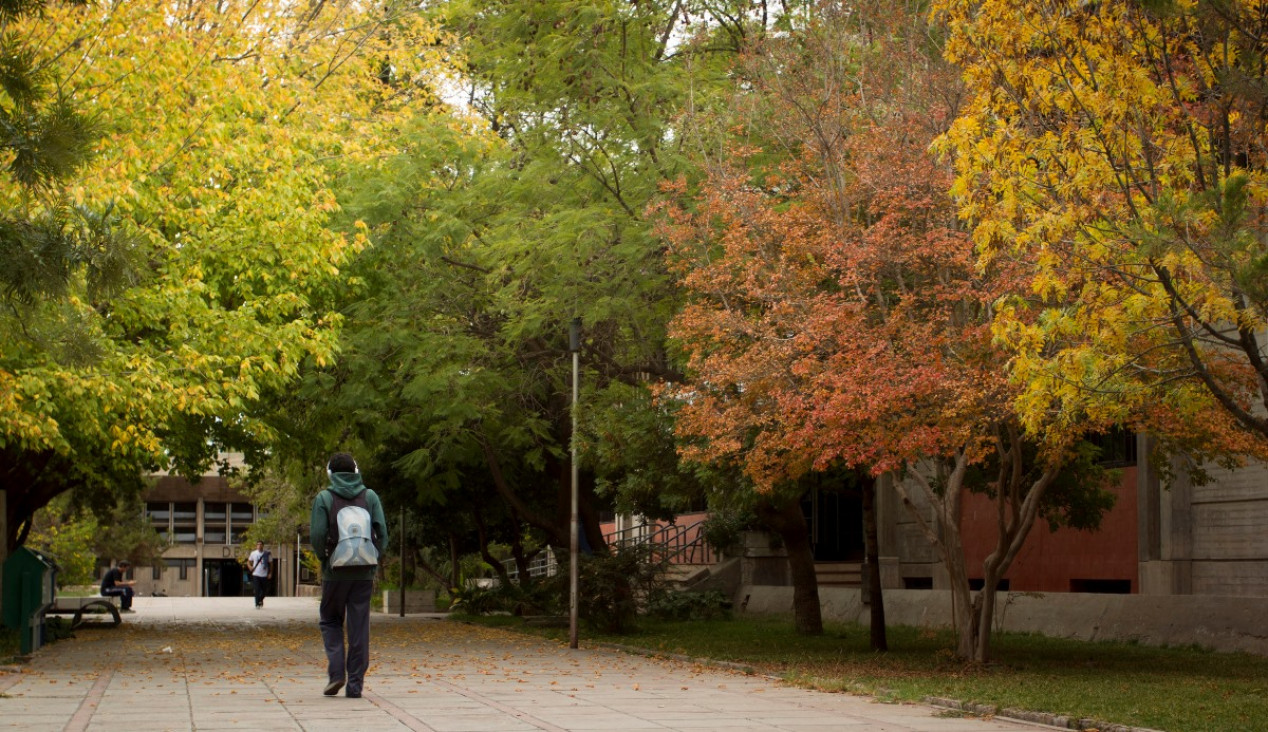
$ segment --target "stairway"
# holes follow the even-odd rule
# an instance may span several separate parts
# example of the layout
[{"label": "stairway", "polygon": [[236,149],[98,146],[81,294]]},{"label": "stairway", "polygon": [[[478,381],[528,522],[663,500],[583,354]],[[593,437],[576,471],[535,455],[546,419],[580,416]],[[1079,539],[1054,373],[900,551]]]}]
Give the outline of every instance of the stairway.
[{"label": "stairway", "polygon": [[858,562],[816,562],[815,567],[818,585],[822,587],[862,587],[862,564]]},{"label": "stairway", "polygon": [[689,589],[710,576],[710,565],[671,564],[668,567],[664,578],[669,586],[677,590],[684,590]]}]

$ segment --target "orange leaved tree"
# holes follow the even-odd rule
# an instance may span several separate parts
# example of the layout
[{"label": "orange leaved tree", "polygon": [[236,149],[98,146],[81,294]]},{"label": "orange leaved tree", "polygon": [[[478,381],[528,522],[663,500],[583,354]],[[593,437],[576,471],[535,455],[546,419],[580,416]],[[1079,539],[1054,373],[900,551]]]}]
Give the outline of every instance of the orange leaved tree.
[{"label": "orange leaved tree", "polygon": [[[1102,483],[1085,480],[1070,490],[1052,491],[1070,460],[1078,431],[1053,432],[1043,445],[1026,439],[1012,406],[1016,394],[1005,373],[1006,354],[991,339],[992,303],[1015,291],[1021,275],[1006,259],[980,269],[948,196],[952,171],[927,151],[955,114],[958,82],[939,57],[918,9],[878,3],[837,14],[826,12],[813,27],[760,49],[747,64],[730,145],[696,186],[683,181],[671,188],[662,230],[688,301],[672,323],[672,333],[687,357],[690,379],[662,392],[681,404],[678,428],[686,457],[699,461],[739,463],[761,490],[779,490],[808,472],[844,466],[898,475],[893,483],[949,569],[960,656],[979,661],[987,659],[995,590],[1039,515],[1062,523],[1064,499],[1104,506]],[[980,570],[986,585],[975,597],[970,588],[959,530],[962,495],[969,490],[990,494],[998,507],[998,542]]]}]

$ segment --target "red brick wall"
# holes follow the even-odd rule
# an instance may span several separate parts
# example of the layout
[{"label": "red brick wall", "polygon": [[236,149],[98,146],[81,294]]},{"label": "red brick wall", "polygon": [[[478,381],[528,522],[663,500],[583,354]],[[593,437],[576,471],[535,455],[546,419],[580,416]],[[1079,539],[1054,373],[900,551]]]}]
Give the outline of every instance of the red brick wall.
[{"label": "red brick wall", "polygon": [[[1062,529],[1055,533],[1050,532],[1046,521],[1038,520],[1006,576],[1011,591],[1069,592],[1072,579],[1103,580],[1130,580],[1132,593],[1140,591],[1138,579],[1136,467],[1124,468],[1115,507],[1103,517],[1100,529],[1094,533]],[[981,563],[993,549],[996,538],[996,517],[993,504],[984,497],[972,494],[965,501],[962,526],[969,578],[982,577]]]}]

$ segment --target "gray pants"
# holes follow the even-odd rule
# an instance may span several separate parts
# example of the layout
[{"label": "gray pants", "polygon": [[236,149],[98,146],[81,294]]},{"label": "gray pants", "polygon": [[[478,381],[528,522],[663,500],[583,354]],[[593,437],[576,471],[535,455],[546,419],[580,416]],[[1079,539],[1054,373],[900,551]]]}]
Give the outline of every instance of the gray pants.
[{"label": "gray pants", "polygon": [[[320,608],[320,627],[328,663],[328,681],[346,680],[346,694],[357,695],[361,693],[369,659],[370,621],[370,603],[373,585],[373,580],[323,580]],[[345,627],[346,631],[346,652],[345,647]]]}]

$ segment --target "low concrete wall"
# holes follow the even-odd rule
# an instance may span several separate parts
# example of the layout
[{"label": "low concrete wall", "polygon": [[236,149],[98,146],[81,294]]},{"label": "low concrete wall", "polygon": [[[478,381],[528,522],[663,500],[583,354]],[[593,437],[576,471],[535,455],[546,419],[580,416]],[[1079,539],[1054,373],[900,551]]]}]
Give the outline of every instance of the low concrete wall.
[{"label": "low concrete wall", "polygon": [[[1077,593],[1002,593],[998,593],[995,629],[1091,641],[1135,641],[1149,645],[1197,645],[1221,651],[1241,651],[1268,656],[1268,626],[1265,622],[1264,598],[1124,595]],[[891,626],[947,627],[951,625],[950,591],[935,590],[888,590],[884,591],[886,622]],[[760,614],[789,614],[792,610],[792,587],[745,585],[738,590],[734,604],[738,612]],[[824,620],[869,624],[869,607],[861,602],[859,589],[819,587]]]},{"label": "low concrete wall", "polygon": [[[406,614],[436,612],[436,606],[437,590],[407,590],[405,597],[405,610]],[[400,590],[383,590],[383,612],[390,614],[400,612]]]}]

